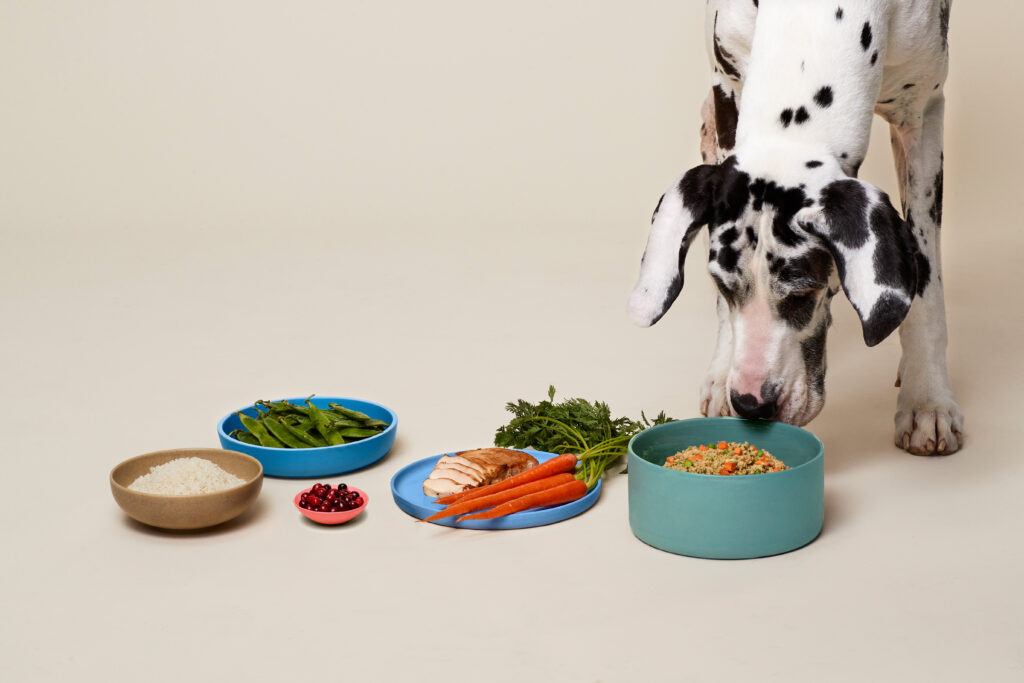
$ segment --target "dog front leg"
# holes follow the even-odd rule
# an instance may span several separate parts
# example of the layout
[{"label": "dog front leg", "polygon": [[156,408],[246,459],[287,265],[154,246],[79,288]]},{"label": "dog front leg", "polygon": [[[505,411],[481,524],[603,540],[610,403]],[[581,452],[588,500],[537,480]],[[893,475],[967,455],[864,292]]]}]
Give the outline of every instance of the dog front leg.
[{"label": "dog front leg", "polygon": [[940,234],[942,199],[942,144],[944,97],[940,94],[927,102],[917,125],[913,120],[896,121],[891,124],[892,141],[905,217],[920,250],[918,261],[918,290],[908,315],[899,330],[902,352],[897,381],[900,387],[895,423],[895,444],[909,452],[922,455],[953,453],[962,445],[963,416],[953,394],[947,370],[947,334],[940,254]]},{"label": "dog front leg", "polygon": [[730,404],[726,387],[727,376],[731,365],[732,349],[733,342],[731,326],[729,318],[729,306],[719,293],[717,306],[718,320],[718,336],[714,353],[708,373],[702,385],[700,395],[700,411],[703,415],[713,417],[730,415]]}]

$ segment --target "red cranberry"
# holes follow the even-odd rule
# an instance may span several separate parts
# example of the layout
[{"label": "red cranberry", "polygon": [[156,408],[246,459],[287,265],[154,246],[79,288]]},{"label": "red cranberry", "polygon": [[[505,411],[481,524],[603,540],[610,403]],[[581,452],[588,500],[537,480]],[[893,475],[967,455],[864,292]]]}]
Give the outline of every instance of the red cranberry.
[{"label": "red cranberry", "polygon": [[346,484],[342,483],[339,483],[337,487],[338,489],[343,491],[348,489],[346,488],[348,488]]},{"label": "red cranberry", "polygon": [[299,506],[301,508],[305,509],[309,509],[309,503],[303,500],[304,501],[300,501]]},{"label": "red cranberry", "polygon": [[318,508],[317,506],[317,511],[322,512],[330,512],[330,507],[325,504],[321,504]]},{"label": "red cranberry", "polygon": [[337,499],[338,495],[337,491],[332,489],[327,491],[326,496],[325,496],[327,500],[332,500]]},{"label": "red cranberry", "polygon": [[321,498],[315,495],[310,495],[307,499],[307,503],[312,507],[316,507],[320,506],[323,502]]},{"label": "red cranberry", "polygon": [[331,506],[329,511],[333,513],[338,512],[342,511],[341,510],[337,505],[332,505],[334,506]]}]

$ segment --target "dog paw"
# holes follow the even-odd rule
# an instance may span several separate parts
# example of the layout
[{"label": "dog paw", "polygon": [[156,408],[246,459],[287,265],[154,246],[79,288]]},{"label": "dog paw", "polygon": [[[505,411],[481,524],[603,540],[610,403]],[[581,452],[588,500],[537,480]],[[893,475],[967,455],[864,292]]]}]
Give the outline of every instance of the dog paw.
[{"label": "dog paw", "polygon": [[702,415],[710,417],[730,416],[730,408],[726,386],[726,374],[712,372],[707,375],[702,385],[700,395],[700,411]]},{"label": "dog paw", "polygon": [[915,455],[941,455],[955,453],[963,444],[963,416],[955,400],[950,397],[939,401],[921,401],[899,409],[895,416],[895,445]]}]

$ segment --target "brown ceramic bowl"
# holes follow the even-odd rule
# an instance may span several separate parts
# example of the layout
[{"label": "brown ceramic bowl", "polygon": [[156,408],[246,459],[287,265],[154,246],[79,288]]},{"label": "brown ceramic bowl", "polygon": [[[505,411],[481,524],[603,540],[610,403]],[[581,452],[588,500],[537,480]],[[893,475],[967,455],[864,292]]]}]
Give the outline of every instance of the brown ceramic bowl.
[{"label": "brown ceramic bowl", "polygon": [[[238,452],[209,448],[186,448],[154,452],[129,459],[116,466],[110,473],[110,486],[116,502],[132,518],[147,525],[167,529],[197,529],[216,525],[237,517],[252,505],[261,489],[264,474],[259,460]],[[182,457],[199,457],[211,461],[226,471],[244,480],[244,484],[227,490],[205,494],[181,496],[144,493],[128,489],[129,485],[152,468]]]}]

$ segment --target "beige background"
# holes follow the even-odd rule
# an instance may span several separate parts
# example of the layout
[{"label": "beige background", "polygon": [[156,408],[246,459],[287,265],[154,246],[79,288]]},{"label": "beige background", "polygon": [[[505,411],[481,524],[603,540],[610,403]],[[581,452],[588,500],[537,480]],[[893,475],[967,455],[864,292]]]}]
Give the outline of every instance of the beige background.
[{"label": "beige background", "polygon": [[[959,2],[953,12],[947,122],[945,257],[952,379],[967,417],[968,447],[955,457],[917,459],[891,446],[897,340],[867,350],[849,304],[839,299],[829,347],[828,406],[810,428],[827,444],[826,525],[816,543],[789,555],[747,562],[702,561],[658,552],[633,539],[627,522],[626,477],[612,475],[596,508],[567,523],[520,532],[462,532],[414,523],[391,502],[387,483],[398,467],[434,453],[489,444],[509,399],[540,399],[551,382],[562,394],[608,400],[617,414],[658,411],[692,417],[712,346],[713,297],[700,252],[690,256],[686,291],[665,319],[649,331],[633,327],[624,315],[652,208],[665,185],[698,161],[698,109],[708,89],[701,3],[445,2],[5,2],[0,5],[0,313],[3,437],[0,676],[4,681],[283,680],[342,665],[344,680],[559,681],[873,680],[1008,681],[1024,677],[1021,355],[1020,107],[1021,7],[1013,3]],[[257,508],[236,522],[201,535],[166,535],[133,524],[113,503],[105,477],[114,464],[138,452],[215,443],[215,420],[250,400],[310,392],[365,397],[387,403],[400,414],[399,442],[385,461],[344,479],[370,492],[370,510],[356,523],[333,529],[305,524],[289,502],[300,483],[268,479]],[[878,120],[863,176],[896,193],[886,128]]]}]

